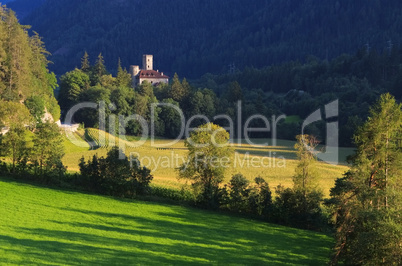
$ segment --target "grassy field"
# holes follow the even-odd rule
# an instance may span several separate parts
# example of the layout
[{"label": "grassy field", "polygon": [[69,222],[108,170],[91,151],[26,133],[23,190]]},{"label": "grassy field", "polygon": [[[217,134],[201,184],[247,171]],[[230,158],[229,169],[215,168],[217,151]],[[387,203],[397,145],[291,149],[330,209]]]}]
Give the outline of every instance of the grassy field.
[{"label": "grassy field", "polygon": [[[187,151],[183,141],[164,147],[172,141],[170,140],[157,139],[153,146],[150,140],[145,141],[142,145],[138,146],[138,138],[127,137],[127,140],[122,140],[102,131],[100,137],[97,129],[87,129],[86,134],[83,130],[75,136],[78,138],[86,136],[87,140],[91,140],[96,144],[91,151],[90,146],[84,147],[76,147],[66,139],[65,143],[67,150],[66,154],[63,160],[69,171],[78,171],[78,160],[83,156],[88,159],[95,154],[102,156],[106,156],[108,149],[111,145],[122,143],[126,148],[126,154],[138,156],[142,164],[151,169],[154,176],[153,184],[166,187],[175,188],[180,188],[185,182],[177,179],[177,172],[175,169],[185,160]],[[292,177],[297,164],[293,141],[278,140],[276,146],[272,146],[269,140],[260,140],[253,140],[256,145],[251,145],[243,141],[234,145],[236,153],[233,159],[233,164],[227,169],[225,182],[228,182],[231,176],[235,174],[240,173],[250,180],[258,176],[263,177],[270,185],[273,188],[280,184],[288,187],[292,186]],[[334,184],[334,180],[342,175],[348,168],[346,164],[346,156],[351,154],[353,150],[349,148],[340,148],[340,165],[332,165],[321,162],[318,163],[318,169],[321,177],[319,181],[325,195],[329,195],[329,190]],[[266,142],[271,145],[261,145]]]},{"label": "grassy field", "polygon": [[286,264],[299,265],[326,265],[333,240],[328,235],[274,225],[195,209],[146,202],[118,200],[112,198],[44,188],[0,178],[0,264],[5,265],[114,265],[197,264],[217,264],[256,265],[269,264],[282,265]]}]

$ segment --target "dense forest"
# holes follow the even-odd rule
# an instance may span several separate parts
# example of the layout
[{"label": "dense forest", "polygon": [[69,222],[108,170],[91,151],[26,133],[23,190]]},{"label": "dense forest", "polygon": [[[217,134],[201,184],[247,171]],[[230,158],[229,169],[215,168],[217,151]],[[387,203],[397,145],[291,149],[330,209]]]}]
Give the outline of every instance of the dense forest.
[{"label": "dense forest", "polygon": [[[8,103],[11,103],[9,111],[14,115],[18,115],[17,110],[12,110],[12,103],[24,103],[29,110],[32,116],[39,121],[46,112],[51,114],[54,120],[58,120],[60,116],[60,108],[53,94],[57,84],[56,76],[47,69],[49,62],[47,58],[48,54],[40,37],[35,33],[29,37],[28,32],[28,27],[20,25],[13,11],[0,6],[0,95],[1,111],[5,111]],[[4,125],[9,126],[9,123],[16,122],[11,120],[7,122],[7,116],[3,114],[0,118],[0,125]]]},{"label": "dense forest", "polygon": [[[51,0],[46,2],[21,21],[25,24],[31,25],[43,37],[48,49],[54,55],[49,59],[55,63],[50,68],[60,75],[74,68],[85,50],[94,58],[102,51],[108,68],[116,74],[117,58],[121,58],[123,67],[139,63],[142,54],[153,54],[159,69],[163,69],[170,76],[176,72],[188,78],[195,78],[207,73],[222,73],[235,69],[243,70],[246,66],[259,68],[291,60],[305,60],[309,54],[322,59],[331,59],[343,53],[353,53],[358,49],[364,47],[382,52],[400,44],[402,37],[401,19],[402,5],[400,1],[349,1],[345,0],[331,1],[305,0],[301,1],[261,0],[246,2],[238,0],[224,1],[177,0],[163,1],[152,0],[120,1],[99,0],[95,1],[63,0]],[[16,0],[12,5],[21,6],[22,0]]]},{"label": "dense forest", "polygon": [[[304,63],[293,61],[261,69],[247,68],[232,74],[213,75],[207,74],[193,83],[197,87],[207,86],[215,91],[221,100],[220,106],[225,106],[223,98],[229,100],[227,86],[232,82],[238,82],[242,90],[246,112],[262,113],[268,117],[273,114],[279,114],[283,113],[289,116],[297,116],[304,119],[315,110],[334,100],[339,99],[339,111],[340,143],[344,146],[352,145],[351,138],[356,128],[367,118],[369,107],[381,93],[389,92],[396,97],[398,101],[402,101],[402,92],[401,85],[402,48],[394,46],[393,48],[380,54],[374,50],[359,49],[355,54],[344,54],[329,61],[311,57]],[[301,121],[289,121],[280,126],[281,137],[291,139],[300,131]],[[324,124],[316,123],[310,133],[320,137],[324,135]]]},{"label": "dense forest", "polygon": [[42,5],[45,1],[46,0],[16,0],[6,1],[2,0],[2,3],[5,4],[14,11],[16,12],[16,14],[17,18],[21,20],[25,18],[26,16],[30,14],[36,9]]}]

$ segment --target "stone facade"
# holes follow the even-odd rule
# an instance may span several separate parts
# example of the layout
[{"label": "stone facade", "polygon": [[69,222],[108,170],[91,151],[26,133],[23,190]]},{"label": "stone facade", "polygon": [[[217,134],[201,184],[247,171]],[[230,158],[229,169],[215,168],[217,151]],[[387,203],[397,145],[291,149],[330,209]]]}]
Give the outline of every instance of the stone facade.
[{"label": "stone facade", "polygon": [[143,55],[143,66],[141,70],[138,65],[131,65],[130,68],[130,73],[132,77],[133,83],[133,87],[143,83],[144,81],[148,81],[150,83],[154,85],[156,85],[160,83],[166,83],[166,85],[169,81],[169,77],[163,74],[165,73],[161,72],[157,71],[159,70],[153,70],[153,55]]}]

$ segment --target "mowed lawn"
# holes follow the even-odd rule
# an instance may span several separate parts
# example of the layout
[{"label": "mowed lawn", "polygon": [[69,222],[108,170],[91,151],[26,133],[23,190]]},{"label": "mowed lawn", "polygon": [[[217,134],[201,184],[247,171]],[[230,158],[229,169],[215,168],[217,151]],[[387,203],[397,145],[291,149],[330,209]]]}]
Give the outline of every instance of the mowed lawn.
[{"label": "mowed lawn", "polygon": [[301,230],[195,209],[147,202],[122,200],[68,191],[55,190],[17,182],[1,177],[0,182],[0,264],[37,265],[80,265],[84,264],[99,265],[125,265],[140,264],[144,265],[167,264],[215,264],[260,265],[264,264],[325,265],[331,252],[332,238],[324,234]]},{"label": "mowed lawn", "polygon": [[[172,145],[168,145],[172,140],[157,139],[153,145],[150,140],[145,141],[142,145],[138,146],[138,139],[131,137],[127,137],[127,140],[121,140],[105,132],[94,129],[87,129],[87,134],[99,147],[89,151],[89,145],[85,147],[85,142],[82,143],[84,147],[78,147],[67,140],[65,142],[66,150],[66,154],[62,162],[67,166],[69,171],[79,171],[78,163],[80,158],[84,155],[86,159],[90,159],[93,155],[106,156],[108,149],[113,145],[118,145],[120,142],[124,144],[125,149],[127,155],[138,156],[142,164],[151,169],[154,176],[153,185],[179,189],[185,181],[177,179],[178,174],[176,169],[186,160],[187,150],[184,145],[184,141],[180,141]],[[252,140],[256,145],[251,145],[243,140],[240,144],[236,143],[234,147],[236,154],[232,159],[232,162],[227,169],[224,182],[229,182],[232,175],[240,173],[252,182],[256,176],[263,177],[269,184],[272,190],[280,184],[290,188],[293,184],[291,179],[295,172],[295,168],[298,162],[294,147],[295,141],[278,140],[274,147],[272,141],[268,139]],[[339,148],[339,165],[333,165],[318,161],[317,166],[320,177],[318,181],[323,191],[325,196],[329,196],[329,191],[334,185],[335,178],[340,178],[348,169],[346,162],[346,156],[353,153],[353,149],[349,148]],[[81,131],[81,137],[85,134]],[[80,136],[76,135],[77,140]],[[267,141],[268,145],[264,145]]]}]

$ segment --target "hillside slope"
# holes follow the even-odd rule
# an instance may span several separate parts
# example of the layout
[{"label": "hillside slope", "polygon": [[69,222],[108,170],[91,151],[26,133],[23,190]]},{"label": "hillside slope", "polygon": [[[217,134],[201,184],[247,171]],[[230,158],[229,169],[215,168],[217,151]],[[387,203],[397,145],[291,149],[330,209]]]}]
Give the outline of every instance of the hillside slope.
[{"label": "hillside slope", "polygon": [[0,179],[0,264],[49,264],[53,265],[66,264],[71,265],[94,264],[98,265],[166,264],[261,264],[325,265],[333,241],[326,235],[217,214],[209,212],[176,206],[163,205],[147,202],[116,200],[111,198],[50,189],[12,182],[6,179]]},{"label": "hillside slope", "polygon": [[23,19],[30,14],[36,9],[42,5],[45,1],[46,0],[18,0],[6,1],[2,0],[3,4],[7,4],[7,7],[11,8],[12,10],[16,12],[18,18],[21,20]]},{"label": "hillside slope", "polygon": [[47,46],[53,54],[54,70],[59,74],[78,66],[84,51],[88,51],[93,60],[102,51],[109,69],[116,69],[118,56],[126,68],[131,64],[140,64],[142,54],[150,53],[155,55],[155,66],[171,75],[176,71],[182,76],[197,77],[206,72],[216,73],[229,70],[228,65],[234,63],[239,70],[246,66],[261,67],[293,59],[305,59],[309,54],[324,58],[331,58],[345,52],[353,52],[367,44],[370,48],[382,51],[393,45],[398,45],[402,39],[402,2],[397,0],[383,1],[346,0],[332,1],[307,0],[295,1],[271,0],[257,0],[250,2],[238,0],[225,0],[221,1],[179,0],[162,1],[154,0],[117,1],[99,0],[82,1],[78,0],[54,0],[48,1],[29,16],[25,18],[23,22],[30,25],[43,36]]}]

